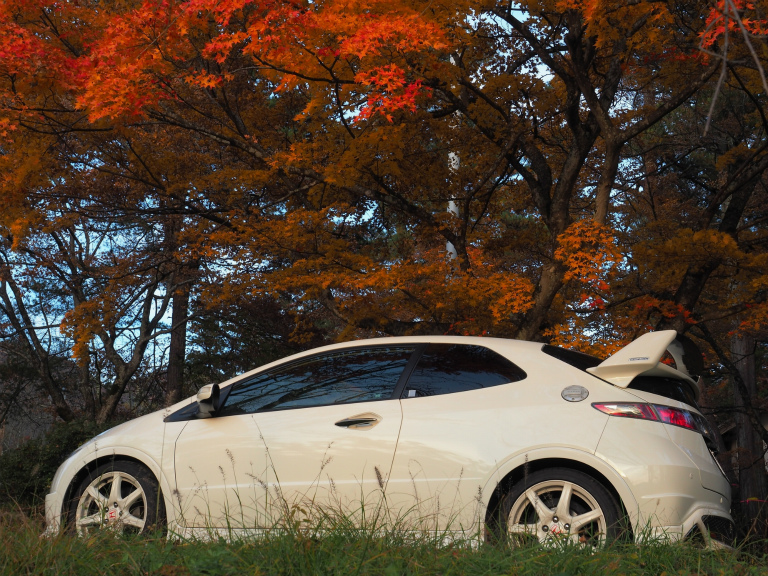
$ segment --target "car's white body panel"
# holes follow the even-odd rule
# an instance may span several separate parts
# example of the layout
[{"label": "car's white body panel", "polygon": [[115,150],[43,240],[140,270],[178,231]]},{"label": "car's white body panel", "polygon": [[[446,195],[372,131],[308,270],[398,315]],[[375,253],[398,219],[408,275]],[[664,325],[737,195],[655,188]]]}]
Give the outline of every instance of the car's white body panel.
[{"label": "car's white body panel", "polygon": [[[671,441],[692,461],[699,471],[699,478],[703,487],[730,499],[730,487],[719,466],[714,460],[701,435],[677,426],[663,425]],[[646,402],[688,409],[683,403],[647,392],[632,390],[632,395],[636,396]]]},{"label": "car's white body panel", "polygon": [[[637,535],[654,535],[666,533],[675,538],[683,537],[702,516],[718,509],[717,514],[722,515],[730,509],[730,498],[719,492],[729,493],[729,484],[721,473],[717,491],[707,489],[702,486],[699,469],[691,461],[681,457],[681,448],[670,442],[668,429],[675,427],[644,421],[639,422],[620,418],[611,418],[598,447],[596,456],[615,470],[619,470],[632,491],[637,505],[635,512],[625,503]],[[627,443],[638,436],[638,424],[642,427],[642,442]]]},{"label": "car's white body panel", "polygon": [[[534,387],[520,382],[473,391],[427,397],[403,399],[403,425],[387,490],[387,503],[399,513],[408,510],[419,520],[428,519],[433,526],[443,528],[450,524],[466,527],[475,526],[481,521],[496,482],[505,463],[555,445],[562,451],[573,450],[589,454],[594,452],[608,416],[596,412],[588,402],[569,403],[560,396],[566,386],[578,384],[594,390],[611,386],[576,370],[565,372],[553,369],[553,362],[531,363],[530,359],[542,354],[541,345],[488,339],[486,346],[502,354],[526,370],[528,380],[538,383]],[[563,434],[567,430],[580,430],[578,435]]]},{"label": "car's white body panel", "polygon": [[[591,403],[646,401],[681,407],[678,401],[625,389],[629,373],[671,373],[674,369],[658,363],[671,334],[645,335],[597,368],[597,378],[541,352],[542,344],[486,338],[452,337],[407,337],[339,344],[306,352],[265,366],[221,384],[222,388],[283,363],[320,352],[374,344],[405,344],[440,342],[481,345],[499,352],[527,372],[525,380],[468,392],[179,421],[164,422],[164,417],[193,402],[194,398],[114,428],[81,447],[60,467],[45,505],[49,531],[57,532],[76,473],[100,457],[128,457],[144,463],[159,480],[170,532],[184,534],[270,527],[295,504],[305,511],[313,505],[330,506],[354,516],[362,509],[384,504],[391,517],[417,528],[480,534],[496,487],[507,475],[546,460],[590,470],[619,497],[637,535],[682,536],[706,514],[729,518],[729,486],[698,433],[655,422],[610,417],[592,408]],[[369,429],[340,428],[333,423],[363,413],[375,413],[380,421]],[[587,401],[567,401],[560,395],[567,386],[581,386],[590,392]]]},{"label": "car's white body panel", "polygon": [[[391,465],[401,424],[400,400],[382,401],[260,413],[190,421],[179,435],[175,445],[177,502],[180,507],[180,523],[187,527],[205,527],[223,525],[245,527],[270,526],[284,511],[284,504],[310,502],[330,504],[354,512],[363,500],[368,502],[379,493]],[[343,428],[333,425],[339,420],[374,411],[381,419],[375,427],[359,429]]]},{"label": "car's white body panel", "polygon": [[175,445],[169,443],[169,450],[173,455],[173,465],[171,469],[175,471],[174,494],[178,522],[186,526],[209,526],[232,523],[247,525],[252,524],[259,509],[264,506],[266,496],[258,484],[259,479],[269,475],[263,450],[258,450],[254,441],[259,435],[253,419],[249,416],[199,419],[181,423],[168,423],[167,426],[183,424],[183,428],[176,436]]},{"label": "car's white body panel", "polygon": [[[397,444],[402,420],[401,404],[399,400],[379,401],[264,413],[253,415],[269,452],[269,465],[274,474],[273,484],[287,500],[291,492],[303,500],[317,503],[330,503],[333,507],[356,512],[363,502],[369,503],[378,498],[390,469]],[[379,423],[367,428],[342,428],[333,423],[362,414],[376,414]]]}]

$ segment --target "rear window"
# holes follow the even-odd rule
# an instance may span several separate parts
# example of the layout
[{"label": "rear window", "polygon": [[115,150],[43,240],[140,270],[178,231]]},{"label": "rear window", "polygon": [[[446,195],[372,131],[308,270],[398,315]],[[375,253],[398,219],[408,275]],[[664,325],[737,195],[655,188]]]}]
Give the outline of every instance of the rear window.
[{"label": "rear window", "polygon": [[431,343],[427,346],[411,376],[403,393],[404,398],[448,394],[491,387],[523,380],[526,376],[525,372],[510,361],[496,352],[482,346],[458,344]]},{"label": "rear window", "polygon": [[543,352],[580,370],[585,371],[600,364],[603,360],[594,356],[587,354],[554,346],[550,345],[545,345],[541,348]]},{"label": "rear window", "polygon": [[631,389],[651,393],[688,404],[694,408],[699,409],[696,403],[695,397],[695,393],[690,383],[672,378],[653,376],[639,376],[632,380],[627,389]]}]

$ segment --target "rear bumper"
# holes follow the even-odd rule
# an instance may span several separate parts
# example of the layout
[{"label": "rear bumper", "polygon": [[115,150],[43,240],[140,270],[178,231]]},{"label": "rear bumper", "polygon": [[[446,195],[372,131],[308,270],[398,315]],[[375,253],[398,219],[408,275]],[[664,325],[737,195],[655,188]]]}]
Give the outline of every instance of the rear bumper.
[{"label": "rear bumper", "polygon": [[[599,442],[596,454],[620,474],[635,497],[636,509],[627,509],[636,539],[640,540],[660,538],[678,540],[698,531],[715,531],[720,535],[725,533],[722,527],[726,525],[732,529],[733,523],[730,513],[730,484],[722,474],[707,476],[707,488],[702,483],[702,471],[683,449],[670,439],[665,426],[657,422],[611,417]],[[717,468],[713,461],[712,467]]]},{"label": "rear bumper", "polygon": [[686,532],[685,538],[691,538],[696,536],[696,532],[703,535],[705,539],[708,537],[713,540],[724,543],[731,546],[735,540],[735,527],[734,523],[731,519],[716,515],[704,515],[690,531]]},{"label": "rear bumper", "polygon": [[640,542],[661,540],[668,541],[676,541],[694,538],[702,538],[706,544],[710,539],[729,545],[733,543],[735,534],[734,523],[729,513],[719,508],[699,507],[693,510],[686,516],[681,524],[665,525],[654,525],[650,522],[645,528],[635,532],[636,540]]}]

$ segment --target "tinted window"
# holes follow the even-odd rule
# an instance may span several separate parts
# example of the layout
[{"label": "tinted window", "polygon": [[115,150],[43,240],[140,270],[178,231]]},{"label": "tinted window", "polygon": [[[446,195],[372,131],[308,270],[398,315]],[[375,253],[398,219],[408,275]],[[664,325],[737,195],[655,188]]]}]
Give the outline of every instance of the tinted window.
[{"label": "tinted window", "polygon": [[585,372],[587,368],[591,368],[603,363],[601,359],[587,354],[550,345],[545,345],[541,348],[543,352],[560,360]]},{"label": "tinted window", "polygon": [[379,400],[391,398],[400,376],[415,347],[377,347],[372,348],[348,350],[309,357],[272,370],[237,385],[229,395],[221,415],[241,414],[262,411]]},{"label": "tinted window", "polygon": [[522,370],[501,355],[485,347],[469,345],[429,344],[425,350],[409,379],[403,397],[439,395],[489,387],[521,380],[526,376]]},{"label": "tinted window", "polygon": [[671,378],[652,376],[638,376],[632,380],[628,388],[655,394],[685,403],[698,409],[695,398],[695,393],[690,384],[684,381]]}]

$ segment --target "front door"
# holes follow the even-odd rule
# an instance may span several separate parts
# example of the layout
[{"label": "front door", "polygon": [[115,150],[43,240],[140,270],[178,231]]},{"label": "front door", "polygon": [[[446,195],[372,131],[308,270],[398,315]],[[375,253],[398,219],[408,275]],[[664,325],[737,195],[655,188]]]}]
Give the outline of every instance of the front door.
[{"label": "front door", "polygon": [[389,474],[401,424],[401,407],[398,399],[259,413],[254,418],[267,447],[273,491],[282,507],[281,514],[305,515],[310,512],[334,515],[338,513],[350,519],[361,520],[365,510],[374,511],[382,502],[382,497]]},{"label": "front door", "polygon": [[404,370],[416,348],[413,344],[349,348],[318,354],[287,362],[237,383],[216,416],[205,420],[192,420],[183,430],[176,443],[177,494],[188,526],[224,527],[270,527],[289,517],[340,512],[349,517],[380,503],[390,471],[402,420],[400,401],[394,395]]}]

